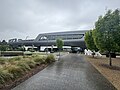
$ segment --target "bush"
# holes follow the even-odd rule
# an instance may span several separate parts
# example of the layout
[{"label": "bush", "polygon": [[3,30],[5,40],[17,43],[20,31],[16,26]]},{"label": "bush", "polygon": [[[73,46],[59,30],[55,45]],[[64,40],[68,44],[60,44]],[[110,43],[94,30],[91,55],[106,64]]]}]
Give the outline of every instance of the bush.
[{"label": "bush", "polygon": [[31,69],[30,66],[26,63],[24,62],[26,61],[21,61],[17,63],[17,66],[21,68],[22,70],[26,72],[27,71]]},{"label": "bush", "polygon": [[18,78],[20,77],[33,68],[37,65],[39,65],[45,63],[50,63],[54,61],[55,61],[55,59],[53,55],[51,54],[47,56],[48,57],[41,55],[43,56],[35,55],[34,55],[27,57],[22,58],[24,57],[17,57],[8,59],[0,58],[0,65],[1,63],[0,68],[0,84],[3,84],[8,81],[13,80],[13,81]]},{"label": "bush", "polygon": [[49,54],[46,59],[45,61],[46,63],[50,63],[55,61],[55,59],[53,54]]},{"label": "bush", "polygon": [[23,58],[32,58],[32,57],[28,55],[24,55]]},{"label": "bush", "polygon": [[11,80],[13,77],[13,75],[7,72],[9,71],[1,69],[0,70],[0,84],[2,84],[6,82],[7,81]]},{"label": "bush", "polygon": [[22,57],[14,57],[16,58],[11,58],[16,61],[21,60],[22,60]]},{"label": "bush", "polygon": [[30,68],[34,68],[36,64],[34,60],[25,60],[25,62]]},{"label": "bush", "polygon": [[0,59],[0,64],[5,64],[6,60],[7,59],[1,58]]},{"label": "bush", "polygon": [[32,56],[33,58],[38,57],[40,57],[36,54],[33,54]]},{"label": "bush", "polygon": [[45,57],[43,57],[37,56],[39,57],[35,57],[34,60],[36,63],[37,64],[41,64],[45,63]]},{"label": "bush", "polygon": [[23,70],[19,67],[15,65],[7,65],[9,66],[5,67],[6,71],[7,69],[9,73],[12,74],[14,79],[19,77],[23,75]]},{"label": "bush", "polygon": [[15,58],[10,58],[8,59],[9,63],[13,64],[17,64],[15,63],[18,62],[22,60],[24,58],[20,57],[13,57]]}]

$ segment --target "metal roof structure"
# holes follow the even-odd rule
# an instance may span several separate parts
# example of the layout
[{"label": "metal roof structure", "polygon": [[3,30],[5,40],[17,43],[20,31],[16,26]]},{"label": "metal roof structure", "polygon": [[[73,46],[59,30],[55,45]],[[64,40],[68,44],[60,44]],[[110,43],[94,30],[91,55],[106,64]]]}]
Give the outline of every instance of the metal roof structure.
[{"label": "metal roof structure", "polygon": [[9,40],[9,44],[16,47],[24,45],[27,46],[31,46],[33,45],[37,47],[44,46],[49,46],[56,45],[56,40],[57,38],[61,38],[63,41],[65,46],[69,46],[76,47],[86,48],[84,40],[84,36],[85,32],[89,31],[87,30],[79,30],[77,31],[71,31],[59,32],[45,33],[39,34],[35,39],[27,40],[15,39],[11,39]]}]

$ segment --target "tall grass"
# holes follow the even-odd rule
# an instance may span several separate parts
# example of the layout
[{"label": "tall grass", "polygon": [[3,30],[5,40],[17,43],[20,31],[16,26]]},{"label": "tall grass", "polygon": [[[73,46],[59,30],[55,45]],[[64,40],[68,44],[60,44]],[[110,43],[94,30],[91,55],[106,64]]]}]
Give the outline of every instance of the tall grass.
[{"label": "tall grass", "polygon": [[1,58],[0,59],[0,64],[5,64],[6,60],[7,59]]},{"label": "tall grass", "polygon": [[8,72],[8,71],[3,69],[2,67],[0,70],[0,84],[3,84],[8,81],[12,80],[13,76],[13,75]]},{"label": "tall grass", "polygon": [[23,62],[28,65],[31,69],[35,67],[36,64],[34,60],[27,60]]},{"label": "tall grass", "polygon": [[5,66],[5,70],[8,70],[8,73],[12,74],[14,79],[15,79],[23,75],[24,73],[22,69],[22,68],[19,67],[15,65],[10,65],[6,67]]},{"label": "tall grass", "polygon": [[27,64],[23,61],[21,61],[17,63],[18,68],[19,67],[25,72],[29,71],[31,69],[28,64]]},{"label": "tall grass", "polygon": [[51,54],[47,56],[38,55],[34,54],[34,55],[28,57],[28,56],[21,57],[9,58],[11,59],[0,58],[0,84],[3,84],[8,81],[8,82],[12,80],[13,81],[18,78],[21,77],[26,73],[32,69],[36,66],[41,64],[45,64],[50,63],[55,61],[55,59],[53,55]]},{"label": "tall grass", "polygon": [[35,62],[37,63],[35,64],[41,64],[45,63],[45,59],[47,58],[44,57],[38,56],[33,59],[34,61]]},{"label": "tall grass", "polygon": [[50,63],[54,62],[55,60],[54,55],[53,54],[49,54],[46,59],[45,62]]}]

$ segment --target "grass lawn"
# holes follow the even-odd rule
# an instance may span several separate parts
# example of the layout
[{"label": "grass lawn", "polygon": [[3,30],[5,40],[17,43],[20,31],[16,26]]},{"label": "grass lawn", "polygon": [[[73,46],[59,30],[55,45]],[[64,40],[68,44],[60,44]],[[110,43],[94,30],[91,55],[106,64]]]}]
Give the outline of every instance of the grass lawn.
[{"label": "grass lawn", "polygon": [[112,65],[114,66],[109,66],[109,58],[104,57],[106,56],[92,58],[91,56],[84,56],[86,57],[86,61],[87,60],[102,74],[104,75],[102,76],[104,76],[119,90],[120,90],[120,57],[114,58],[112,58]]}]

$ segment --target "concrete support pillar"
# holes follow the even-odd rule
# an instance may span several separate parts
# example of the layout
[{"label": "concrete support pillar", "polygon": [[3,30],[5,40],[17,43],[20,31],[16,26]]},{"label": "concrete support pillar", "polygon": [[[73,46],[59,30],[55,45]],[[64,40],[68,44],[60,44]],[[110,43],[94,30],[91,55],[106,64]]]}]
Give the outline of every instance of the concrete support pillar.
[{"label": "concrete support pillar", "polygon": [[40,51],[41,47],[42,46],[37,46],[37,50]]}]

